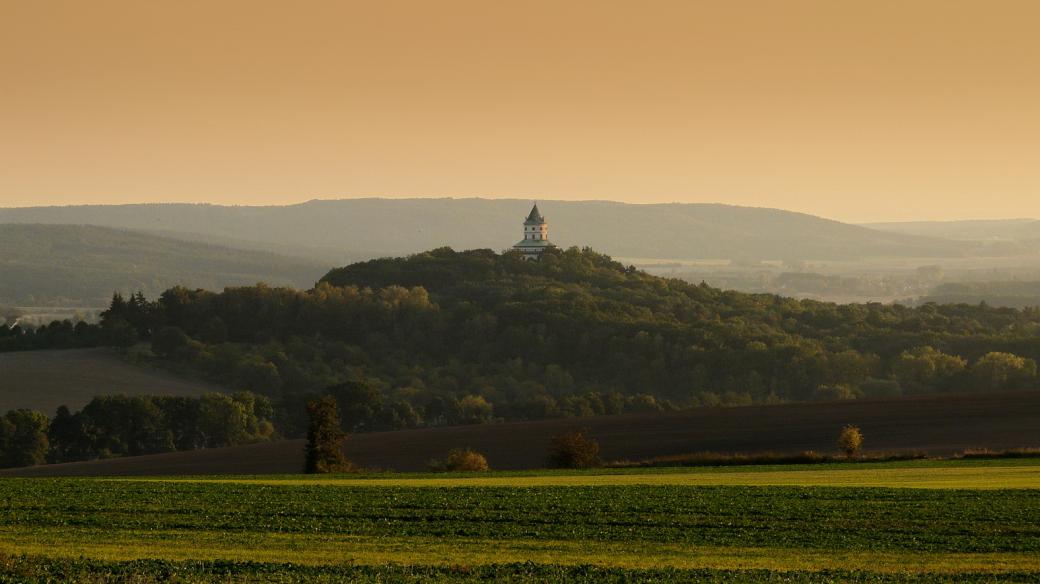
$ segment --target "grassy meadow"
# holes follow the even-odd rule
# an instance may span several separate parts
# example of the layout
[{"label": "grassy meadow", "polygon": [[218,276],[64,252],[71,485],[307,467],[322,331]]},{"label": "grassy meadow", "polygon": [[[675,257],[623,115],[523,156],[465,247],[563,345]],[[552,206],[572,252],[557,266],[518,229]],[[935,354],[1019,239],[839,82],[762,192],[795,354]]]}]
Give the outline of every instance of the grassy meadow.
[{"label": "grassy meadow", "polygon": [[1040,459],[999,459],[774,467],[637,469],[486,473],[478,475],[349,475],[345,476],[2,479],[0,487],[0,580],[52,581],[55,573],[77,580],[116,581],[484,581],[677,581],[949,581],[1035,580],[1040,577]]},{"label": "grassy meadow", "polygon": [[194,397],[210,391],[220,391],[221,387],[213,384],[184,379],[164,371],[135,366],[125,361],[117,352],[107,349],[94,348],[88,349],[23,351],[0,353],[0,411],[22,408],[35,409],[52,417],[59,406],[65,405],[77,411],[97,395],[121,394],[130,395],[165,395]]}]

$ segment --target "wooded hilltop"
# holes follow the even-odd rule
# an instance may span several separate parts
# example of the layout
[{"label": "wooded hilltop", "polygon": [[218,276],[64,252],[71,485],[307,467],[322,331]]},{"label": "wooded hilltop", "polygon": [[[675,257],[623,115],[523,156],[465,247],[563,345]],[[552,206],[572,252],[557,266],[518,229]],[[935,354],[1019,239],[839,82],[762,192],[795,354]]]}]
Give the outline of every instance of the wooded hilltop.
[{"label": "wooded hilltop", "polygon": [[538,262],[525,261],[515,253],[441,248],[408,257],[367,261],[331,271],[310,291],[256,286],[229,288],[221,292],[170,288],[154,302],[141,295],[114,298],[100,325],[56,323],[38,330],[0,329],[0,350],[106,344],[127,347],[128,356],[271,398],[276,426],[284,436],[299,436],[305,426],[305,401],[325,393],[338,398],[347,431],[357,431],[673,409],[689,407],[841,399],[948,391],[988,391],[1035,387],[1040,346],[1040,311],[972,305],[928,305],[836,304],[730,291],[652,276],[589,249],[551,249]]}]

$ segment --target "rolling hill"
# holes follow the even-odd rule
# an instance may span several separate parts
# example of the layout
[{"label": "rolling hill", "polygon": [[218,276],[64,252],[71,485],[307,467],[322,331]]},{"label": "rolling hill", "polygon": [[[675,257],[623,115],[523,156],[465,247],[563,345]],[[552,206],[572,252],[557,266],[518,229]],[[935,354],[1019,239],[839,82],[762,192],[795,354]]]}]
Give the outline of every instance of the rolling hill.
[{"label": "rolling hill", "polygon": [[882,222],[862,224],[864,227],[889,232],[961,240],[1001,240],[1016,239],[1035,231],[1039,231],[1040,221],[1026,218],[1013,219],[979,220]]},{"label": "rolling hill", "polygon": [[995,255],[1034,254],[1040,251],[1040,221],[1034,219],[1023,218],[1019,219],[989,220],[935,221],[923,221],[876,223],[864,224],[865,227],[890,233],[937,238],[984,244],[983,249]]},{"label": "rolling hill", "polygon": [[[436,247],[506,249],[520,238],[520,223],[532,204],[529,200],[449,199],[373,199],[317,200],[290,206],[238,207],[189,204],[49,207],[0,209],[0,223],[88,224],[160,232],[169,236],[241,247],[242,243],[342,264],[349,260],[413,253]],[[854,260],[873,257],[957,257],[974,252],[974,243],[886,232],[781,210],[710,204],[658,204],[638,205],[601,201],[549,201],[541,203],[550,223],[550,237],[561,246],[589,246],[617,257],[642,258],[768,260],[818,259],[823,260]]]},{"label": "rolling hill", "polygon": [[85,303],[96,306],[105,304],[115,290],[126,292],[141,290],[148,294],[156,294],[174,285],[212,289],[265,282],[274,285],[309,287],[326,270],[319,262],[165,237],[145,233],[87,225],[0,224],[0,304],[51,304],[64,301]]},{"label": "rolling hill", "polygon": [[995,306],[1018,308],[1035,307],[1040,306],[1040,281],[990,281],[988,282],[970,282],[941,284],[919,299],[919,303],[926,303],[930,302],[940,304],[960,303],[965,304],[978,304],[983,302]]},{"label": "rolling hill", "polygon": [[[836,434],[843,424],[854,423],[863,428],[868,451],[914,450],[944,456],[969,448],[1004,449],[1037,445],[1040,438],[1036,430],[1040,415],[1040,391],[991,394],[948,394],[899,399],[853,401],[732,408],[702,408],[670,413],[592,417],[357,434],[350,436],[345,449],[351,460],[364,467],[403,471],[424,470],[429,459],[442,456],[451,448],[469,446],[485,453],[493,469],[527,469],[544,467],[549,436],[578,427],[586,428],[600,442],[605,460],[637,459],[697,452],[756,453],[765,452],[796,453],[808,450],[833,453]],[[303,439],[234,447],[2,470],[0,476],[267,474],[298,473],[303,465]]]},{"label": "rolling hill", "polygon": [[52,416],[60,405],[67,405],[75,412],[97,395],[110,394],[196,396],[209,391],[224,391],[219,385],[188,380],[160,371],[136,367],[126,362],[114,351],[107,349],[75,349],[0,353],[0,412],[21,408],[34,409]]}]

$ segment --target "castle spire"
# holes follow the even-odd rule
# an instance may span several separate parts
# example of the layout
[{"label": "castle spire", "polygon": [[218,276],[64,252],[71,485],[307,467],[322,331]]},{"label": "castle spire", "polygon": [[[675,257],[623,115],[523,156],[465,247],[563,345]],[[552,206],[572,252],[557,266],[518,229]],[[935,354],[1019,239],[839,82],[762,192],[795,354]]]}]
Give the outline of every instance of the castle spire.
[{"label": "castle spire", "polygon": [[526,223],[535,223],[539,224],[544,222],[544,220],[540,213],[536,202],[534,204],[525,222]]},{"label": "castle spire", "polygon": [[535,202],[523,225],[523,240],[512,247],[516,250],[520,251],[526,259],[538,259],[546,248],[555,247],[548,239],[548,228],[546,218],[542,216]]}]

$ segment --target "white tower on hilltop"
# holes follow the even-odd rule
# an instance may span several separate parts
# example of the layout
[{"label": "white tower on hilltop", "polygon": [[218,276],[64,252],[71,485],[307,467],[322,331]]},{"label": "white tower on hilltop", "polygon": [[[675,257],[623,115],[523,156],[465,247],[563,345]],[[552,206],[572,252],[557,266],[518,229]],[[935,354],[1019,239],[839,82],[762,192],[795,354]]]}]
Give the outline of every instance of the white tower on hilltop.
[{"label": "white tower on hilltop", "polygon": [[548,239],[548,228],[546,220],[540,213],[536,203],[523,224],[523,239],[512,247],[519,252],[527,259],[537,260],[546,249],[554,246]]}]

